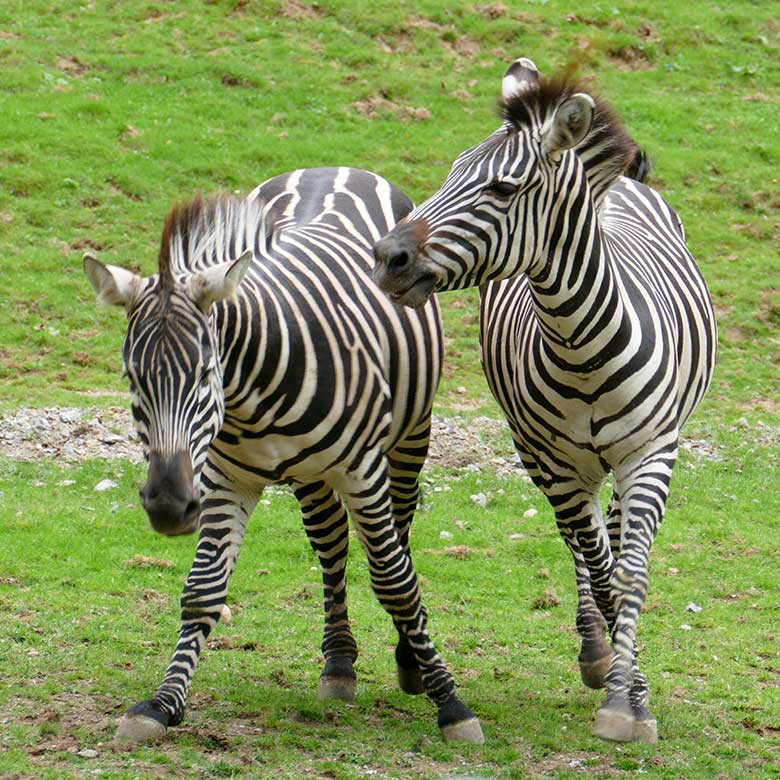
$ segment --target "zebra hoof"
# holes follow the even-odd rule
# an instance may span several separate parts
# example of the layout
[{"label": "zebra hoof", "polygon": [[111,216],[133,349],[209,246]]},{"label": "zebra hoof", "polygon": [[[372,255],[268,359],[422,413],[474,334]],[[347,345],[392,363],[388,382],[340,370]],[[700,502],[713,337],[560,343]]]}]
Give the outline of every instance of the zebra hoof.
[{"label": "zebra hoof", "polygon": [[656,744],[658,740],[657,720],[646,707],[634,707],[633,713],[635,718],[632,736],[632,741],[647,744]]},{"label": "zebra hoof", "polygon": [[158,741],[165,737],[167,730],[165,726],[153,718],[146,716],[128,716],[126,715],[121,718],[116,731],[115,738],[118,741],[140,743],[149,743]]},{"label": "zebra hoof", "polygon": [[356,690],[356,679],[330,676],[320,676],[317,688],[317,697],[319,701],[332,700],[340,700],[350,703],[354,702]]},{"label": "zebra hoof", "polygon": [[421,694],[425,691],[422,679],[422,673],[418,667],[406,668],[397,665],[398,683],[400,688],[405,694],[416,695]]},{"label": "zebra hoof", "polygon": [[455,698],[440,706],[438,717],[438,723],[443,737],[446,742],[460,741],[475,744],[484,744],[484,736],[479,721],[469,708],[462,704],[459,699]]},{"label": "zebra hoof", "polygon": [[600,689],[604,687],[606,676],[610,666],[614,654],[611,650],[608,654],[602,657],[592,661],[578,660],[582,680],[585,686],[592,689]]},{"label": "zebra hoof", "polygon": [[605,739],[620,742],[632,741],[634,737],[635,718],[630,707],[617,707],[606,703],[598,710],[593,731],[595,735]]},{"label": "zebra hoof", "polygon": [[441,732],[443,737],[446,742],[454,742],[456,741],[482,745],[485,741],[479,720],[475,716],[467,720],[451,724],[441,727]]},{"label": "zebra hoof", "polygon": [[350,703],[354,701],[356,689],[356,677],[351,659],[344,657],[329,658],[318,680],[317,695],[318,700],[340,700]]},{"label": "zebra hoof", "polygon": [[142,743],[156,742],[166,736],[168,721],[166,715],[161,711],[149,700],[135,705],[124,713],[118,724],[114,739],[120,741]]}]

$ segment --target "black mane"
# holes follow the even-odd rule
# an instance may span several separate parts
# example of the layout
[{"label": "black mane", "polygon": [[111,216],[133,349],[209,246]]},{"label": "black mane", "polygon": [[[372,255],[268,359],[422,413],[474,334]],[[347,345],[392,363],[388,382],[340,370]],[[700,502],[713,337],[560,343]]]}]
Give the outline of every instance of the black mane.
[{"label": "black mane", "polygon": [[528,127],[541,126],[564,100],[580,91],[592,96],[595,102],[594,117],[590,132],[576,148],[591,183],[598,185],[593,195],[598,201],[619,175],[630,175],[633,170],[642,168],[647,159],[636,142],[627,133],[620,118],[613,107],[591,91],[591,85],[582,80],[573,78],[570,71],[548,78],[540,76],[538,83],[502,102],[500,108],[503,119],[509,126],[518,130]]}]

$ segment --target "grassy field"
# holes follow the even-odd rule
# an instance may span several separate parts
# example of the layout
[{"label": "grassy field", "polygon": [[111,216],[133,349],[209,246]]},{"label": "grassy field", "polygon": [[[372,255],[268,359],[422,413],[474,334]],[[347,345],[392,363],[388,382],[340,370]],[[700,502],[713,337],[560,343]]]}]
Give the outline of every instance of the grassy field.
[{"label": "grassy field", "polygon": [[[558,1],[447,3],[440,0],[306,3],[301,0],[83,2],[5,0],[0,15],[0,412],[23,406],[127,404],[119,369],[123,319],[116,310],[99,310],[80,266],[83,252],[151,274],[160,230],[170,204],[199,192],[246,191],[270,176],[296,167],[346,164],[375,170],[421,201],[440,184],[454,156],[496,128],[495,104],[505,66],[518,56],[531,56],[545,72],[574,61],[621,113],[629,130],[655,160],[653,183],[679,212],[717,305],[721,357],[709,396],[687,430],[710,456],[684,452],[674,479],[667,519],[653,553],[649,604],[640,624],[640,644],[662,738],[658,747],[605,745],[589,732],[602,695],[584,690],[577,676],[572,566],[539,493],[515,478],[450,469],[429,469],[426,508],[416,523],[413,542],[435,641],[486,731],[485,747],[442,745],[431,704],[395,690],[390,626],[371,596],[361,551],[353,549],[350,604],[361,649],[355,705],[320,705],[315,700],[320,628],[319,576],[289,495],[276,491],[254,517],[231,588],[232,623],[219,626],[197,672],[186,720],[163,745],[131,749],[110,743],[117,715],[155,689],[172,649],[178,625],[178,597],[195,542],[155,537],[136,503],[139,466],[93,461],[76,466],[0,460],[0,769],[8,778],[451,778],[780,778],[779,557],[780,520],[780,230],[778,224],[780,25],[773,2],[569,4]],[[498,416],[478,367],[476,297],[474,291],[441,297],[449,346],[439,412]],[[119,486],[96,494],[93,485],[110,476]],[[480,491],[490,498],[485,510],[470,501]]]}]

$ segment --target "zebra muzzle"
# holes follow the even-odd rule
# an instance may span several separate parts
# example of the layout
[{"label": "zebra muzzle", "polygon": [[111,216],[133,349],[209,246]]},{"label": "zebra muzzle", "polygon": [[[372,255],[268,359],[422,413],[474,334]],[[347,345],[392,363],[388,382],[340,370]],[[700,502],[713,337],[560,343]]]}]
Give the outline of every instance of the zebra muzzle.
[{"label": "zebra muzzle", "polygon": [[188,452],[179,452],[171,457],[166,457],[156,452],[150,453],[147,481],[139,492],[141,503],[155,531],[170,536],[192,533],[197,529],[201,508],[198,492],[195,487],[192,464]]}]

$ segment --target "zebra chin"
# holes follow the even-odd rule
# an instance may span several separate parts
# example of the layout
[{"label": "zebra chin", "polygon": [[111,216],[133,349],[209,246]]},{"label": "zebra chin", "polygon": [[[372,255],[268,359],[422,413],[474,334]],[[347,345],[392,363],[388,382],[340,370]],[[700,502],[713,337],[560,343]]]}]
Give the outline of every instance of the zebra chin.
[{"label": "zebra chin", "polygon": [[417,308],[426,304],[436,290],[440,278],[434,273],[423,273],[411,282],[407,278],[399,285],[398,281],[384,276],[380,273],[375,273],[374,278],[376,284],[390,299],[395,304],[413,308]]}]

